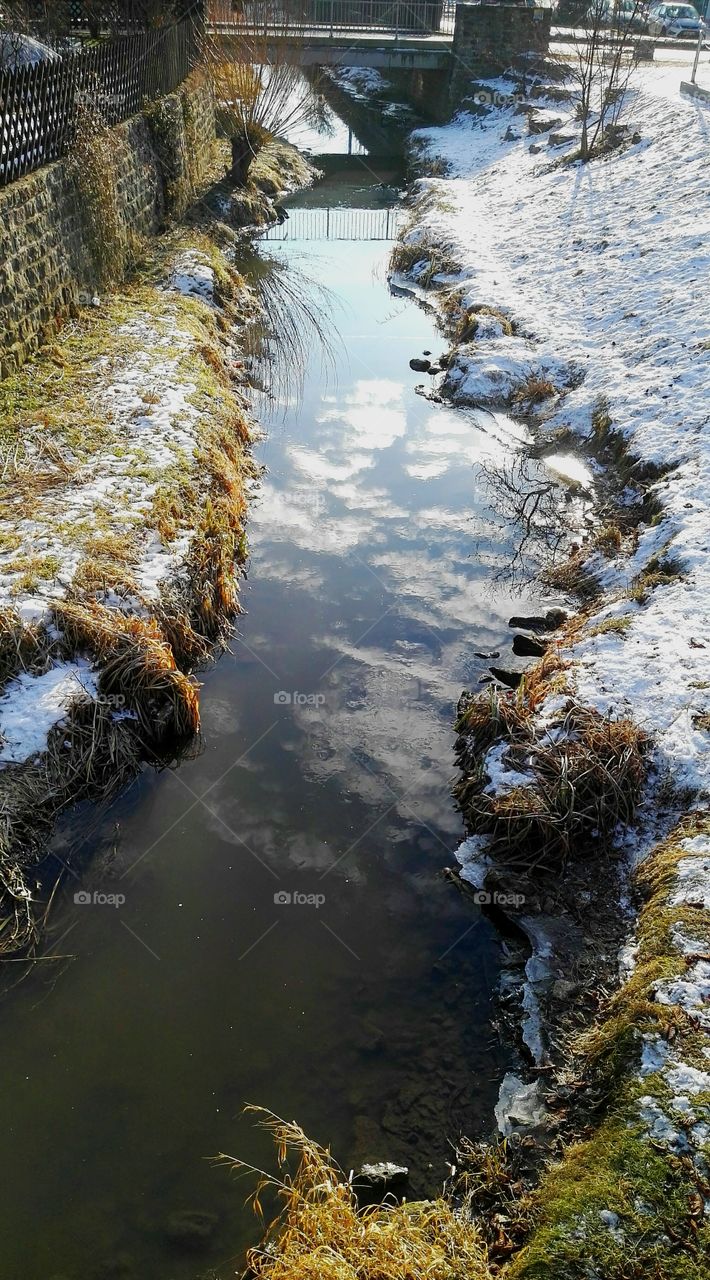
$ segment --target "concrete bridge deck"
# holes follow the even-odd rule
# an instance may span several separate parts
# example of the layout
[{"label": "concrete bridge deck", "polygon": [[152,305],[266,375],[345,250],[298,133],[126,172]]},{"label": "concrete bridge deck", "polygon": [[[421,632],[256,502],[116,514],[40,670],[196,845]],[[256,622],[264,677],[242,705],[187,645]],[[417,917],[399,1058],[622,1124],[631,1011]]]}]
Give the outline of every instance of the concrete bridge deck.
[{"label": "concrete bridge deck", "polygon": [[210,25],[210,33],[228,52],[230,44],[239,45],[246,41],[256,41],[269,58],[291,61],[296,65],[347,66],[369,67],[387,70],[445,70],[450,64],[454,36],[440,33],[430,35],[404,34],[396,32],[367,32],[360,29],[336,28],[332,30],[324,26],[303,27],[285,32],[276,28],[261,29],[215,23]]}]

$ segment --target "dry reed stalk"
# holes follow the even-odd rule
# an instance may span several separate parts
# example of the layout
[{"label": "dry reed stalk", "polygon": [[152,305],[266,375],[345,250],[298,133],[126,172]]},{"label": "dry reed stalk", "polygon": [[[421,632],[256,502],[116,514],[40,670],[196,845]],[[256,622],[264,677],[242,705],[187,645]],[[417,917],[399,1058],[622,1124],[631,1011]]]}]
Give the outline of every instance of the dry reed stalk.
[{"label": "dry reed stalk", "polygon": [[[444,1200],[359,1207],[350,1181],[325,1149],[310,1139],[295,1122],[287,1122],[261,1108],[249,1107],[260,1116],[260,1124],[273,1135],[282,1176],[270,1174],[232,1156],[219,1157],[242,1175],[256,1175],[257,1185],[251,1199],[255,1211],[262,1216],[261,1197],[265,1191],[275,1191],[281,1203],[280,1211],[267,1229],[263,1244],[249,1251],[247,1275],[263,1280],[424,1280],[489,1280],[486,1248],[464,1205],[457,1212]],[[297,1168],[292,1175],[286,1167],[289,1156],[297,1158]]]}]

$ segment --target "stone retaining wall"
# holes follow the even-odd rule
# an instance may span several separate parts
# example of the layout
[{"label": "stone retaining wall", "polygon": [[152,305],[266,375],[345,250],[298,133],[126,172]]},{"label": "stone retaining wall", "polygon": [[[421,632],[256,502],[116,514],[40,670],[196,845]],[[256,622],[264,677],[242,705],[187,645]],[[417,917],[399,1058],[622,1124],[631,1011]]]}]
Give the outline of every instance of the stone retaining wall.
[{"label": "stone retaining wall", "polygon": [[453,109],[460,103],[472,79],[501,75],[520,55],[531,53],[545,54],[549,47],[551,23],[551,10],[517,5],[483,4],[457,4],[453,49],[453,62],[449,93],[450,104]]},{"label": "stone retaining wall", "polygon": [[[71,157],[66,157],[30,174],[0,191],[0,378],[17,369],[81,305],[88,302],[102,284],[95,237],[101,218],[89,216]],[[115,179],[111,196],[117,229],[134,245],[157,233],[167,214],[181,215],[214,158],[215,114],[212,88],[208,78],[198,71],[175,93],[110,131],[111,164]]]}]

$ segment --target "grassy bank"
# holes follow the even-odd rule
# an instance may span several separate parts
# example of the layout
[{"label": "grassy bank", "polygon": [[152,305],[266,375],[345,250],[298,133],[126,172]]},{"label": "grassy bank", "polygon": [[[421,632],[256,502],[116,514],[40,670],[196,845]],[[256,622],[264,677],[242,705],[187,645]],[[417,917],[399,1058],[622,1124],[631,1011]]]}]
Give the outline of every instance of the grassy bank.
[{"label": "grassy bank", "polygon": [[0,948],[7,952],[33,943],[45,910],[36,872],[56,813],[78,800],[119,789],[145,758],[176,751],[199,727],[198,688],[193,672],[222,637],[238,607],[238,583],[246,552],[246,482],[253,472],[238,332],[256,317],[256,302],[213,238],[197,231],[175,230],[142,260],[134,283],[99,300],[34,361],[0,385],[0,440],[4,481],[0,510],[0,786],[3,814],[0,857]]}]

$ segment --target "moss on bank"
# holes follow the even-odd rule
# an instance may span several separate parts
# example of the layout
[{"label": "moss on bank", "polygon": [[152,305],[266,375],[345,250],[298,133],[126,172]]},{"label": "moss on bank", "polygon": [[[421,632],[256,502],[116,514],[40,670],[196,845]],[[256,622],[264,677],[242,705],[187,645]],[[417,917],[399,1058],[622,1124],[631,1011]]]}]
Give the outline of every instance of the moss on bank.
[{"label": "moss on bank", "polygon": [[[710,922],[702,901],[677,900],[679,863],[689,857],[688,839],[710,836],[710,821],[704,813],[688,815],[645,861],[636,876],[643,899],[636,930],[637,953],[632,974],[606,1002],[596,1023],[577,1037],[571,1047],[576,1070],[593,1082],[604,1100],[601,1117],[589,1138],[568,1147],[561,1160],[544,1174],[534,1196],[538,1220],[529,1241],[507,1270],[512,1280],[586,1280],[591,1276],[614,1280],[705,1280],[710,1249],[710,1224],[706,1207],[710,1196],[710,1150],[707,1137],[710,1118],[710,1092],[702,1088],[685,1096],[677,1083],[671,1088],[668,1074],[678,1067],[704,1072],[708,1064],[708,1033],[702,1022],[702,1005],[695,1009],[667,999],[666,993],[686,981],[699,962],[710,955]],[[679,934],[694,941],[698,950],[679,947]],[[643,1046],[654,1048],[654,1057],[642,1068]]]}]

